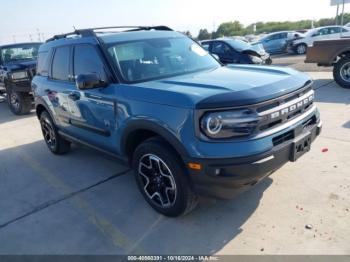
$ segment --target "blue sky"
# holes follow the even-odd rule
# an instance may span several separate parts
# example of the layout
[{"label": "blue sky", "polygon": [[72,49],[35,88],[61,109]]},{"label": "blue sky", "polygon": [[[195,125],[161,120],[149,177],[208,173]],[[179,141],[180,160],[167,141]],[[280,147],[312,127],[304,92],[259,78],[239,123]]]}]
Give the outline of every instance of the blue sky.
[{"label": "blue sky", "polygon": [[[72,31],[73,25],[78,28],[112,25],[167,25],[177,30],[190,30],[195,36],[200,28],[207,28],[211,30],[222,22],[234,20],[238,20],[245,24],[249,24],[258,21],[274,21],[308,19],[315,19],[334,16],[336,11],[335,7],[330,7],[330,0],[219,0],[213,1],[199,0],[72,0],[3,0],[1,4],[1,20],[0,43],[7,42],[29,40],[29,33],[33,40],[37,40],[37,28],[47,38],[57,33]],[[346,12],[350,7],[350,5],[346,7]]]}]

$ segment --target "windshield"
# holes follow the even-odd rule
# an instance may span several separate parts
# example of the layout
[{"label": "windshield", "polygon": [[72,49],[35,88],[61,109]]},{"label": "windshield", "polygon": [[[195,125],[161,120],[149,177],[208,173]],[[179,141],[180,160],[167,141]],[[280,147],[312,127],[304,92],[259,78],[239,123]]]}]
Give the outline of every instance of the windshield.
[{"label": "windshield", "polygon": [[5,47],[1,49],[1,59],[4,63],[15,62],[13,61],[24,60],[29,60],[36,59],[38,54],[38,52],[39,44],[27,44],[25,45],[21,45],[11,46]]},{"label": "windshield", "polygon": [[252,49],[252,46],[248,43],[241,40],[234,40],[228,39],[224,41],[226,42],[232,46],[235,50],[239,51],[243,51],[248,49]]},{"label": "windshield", "polygon": [[214,68],[221,65],[199,45],[189,38],[183,37],[165,38],[147,39],[128,42],[116,43],[110,45],[108,51],[115,65],[120,68],[121,74],[125,81],[130,82],[138,82],[169,77]]}]

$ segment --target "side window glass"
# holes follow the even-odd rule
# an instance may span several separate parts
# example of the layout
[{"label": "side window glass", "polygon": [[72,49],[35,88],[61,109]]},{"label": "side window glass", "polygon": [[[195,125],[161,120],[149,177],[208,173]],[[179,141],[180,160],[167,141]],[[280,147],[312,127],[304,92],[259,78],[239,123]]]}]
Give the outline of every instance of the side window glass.
[{"label": "side window glass", "polygon": [[74,53],[74,75],[94,73],[98,75],[101,79],[101,80],[106,81],[107,78],[104,70],[104,66],[102,61],[96,50],[93,46],[85,44],[86,45],[79,45],[75,46]]},{"label": "side window glass", "polygon": [[329,34],[328,29],[329,28],[325,28],[320,30],[319,29],[318,35],[325,35]]},{"label": "side window glass", "polygon": [[202,47],[207,51],[209,51],[209,45],[211,44],[207,43],[202,43]]},{"label": "side window glass", "polygon": [[230,48],[224,43],[220,42],[216,42],[215,44],[214,42],[212,49],[212,53],[222,55],[222,54],[226,54],[230,52]]},{"label": "side window glass", "polygon": [[68,81],[69,69],[69,68],[70,46],[65,46],[64,47],[60,47],[56,49],[56,50],[52,64],[52,78],[56,80]]},{"label": "side window glass", "polygon": [[331,34],[340,33],[341,29],[340,27],[332,27],[334,28],[330,28],[329,32],[330,31],[329,33]]},{"label": "side window glass", "polygon": [[49,66],[48,61],[48,52],[42,52],[38,54],[37,75],[46,76],[48,76],[48,70]]}]

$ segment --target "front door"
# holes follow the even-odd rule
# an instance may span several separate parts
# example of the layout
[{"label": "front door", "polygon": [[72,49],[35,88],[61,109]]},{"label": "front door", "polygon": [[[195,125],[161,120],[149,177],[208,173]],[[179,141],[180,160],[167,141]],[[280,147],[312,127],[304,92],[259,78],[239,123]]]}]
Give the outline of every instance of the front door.
[{"label": "front door", "polygon": [[[115,139],[115,133],[117,129],[116,122],[117,90],[116,85],[109,85],[106,87],[102,87],[80,90],[75,87],[70,92],[68,96],[70,106],[70,123],[69,132],[75,137],[79,137],[83,140],[93,145],[115,153],[117,139]],[[73,66],[72,66],[74,78],[82,74],[96,74],[100,77],[101,81],[109,82],[104,64],[101,56],[98,50],[95,46],[87,44],[75,45],[73,49]]]}]

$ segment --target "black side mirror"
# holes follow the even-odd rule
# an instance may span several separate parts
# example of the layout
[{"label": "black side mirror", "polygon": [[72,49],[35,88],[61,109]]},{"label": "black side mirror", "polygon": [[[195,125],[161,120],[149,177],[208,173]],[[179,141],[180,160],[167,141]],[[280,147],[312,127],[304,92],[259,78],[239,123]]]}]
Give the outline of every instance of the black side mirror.
[{"label": "black side mirror", "polygon": [[82,90],[87,89],[102,87],[104,87],[106,86],[106,82],[102,81],[98,75],[93,73],[89,73],[91,74],[81,74],[77,76],[75,81],[76,83],[77,88]]}]

